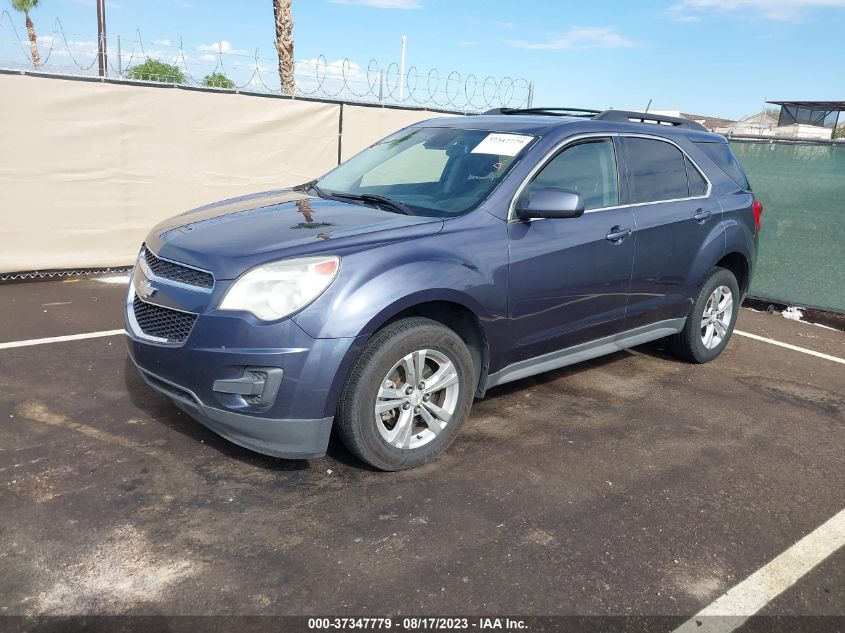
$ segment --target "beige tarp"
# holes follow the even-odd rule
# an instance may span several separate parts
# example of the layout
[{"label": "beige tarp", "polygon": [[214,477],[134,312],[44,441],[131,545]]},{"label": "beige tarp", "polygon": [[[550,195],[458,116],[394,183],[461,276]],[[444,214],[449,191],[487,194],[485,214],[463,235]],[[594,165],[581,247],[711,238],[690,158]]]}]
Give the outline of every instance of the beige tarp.
[{"label": "beige tarp", "polygon": [[214,200],[302,182],[333,167],[337,161],[338,105],[229,94],[214,94],[170,88],[142,87],[6,75],[0,75],[3,127],[0,157],[0,212],[3,216],[0,243],[0,272],[119,265],[130,263],[148,229],[164,218]]},{"label": "beige tarp", "polygon": [[339,106],[228,94],[214,94],[170,88],[143,87],[6,75],[0,75],[4,126],[0,156],[0,210],[3,228],[0,243],[0,272],[123,265],[130,263],[148,229],[164,218],[214,200],[303,181],[336,165]]},{"label": "beige tarp", "polygon": [[[318,176],[338,164],[339,104],[156,87],[0,74],[0,89],[3,125],[0,155],[0,272],[130,265],[148,229],[165,218],[212,201],[292,185]],[[343,159],[390,133],[417,121],[441,115],[425,111],[344,105],[343,111]]]}]

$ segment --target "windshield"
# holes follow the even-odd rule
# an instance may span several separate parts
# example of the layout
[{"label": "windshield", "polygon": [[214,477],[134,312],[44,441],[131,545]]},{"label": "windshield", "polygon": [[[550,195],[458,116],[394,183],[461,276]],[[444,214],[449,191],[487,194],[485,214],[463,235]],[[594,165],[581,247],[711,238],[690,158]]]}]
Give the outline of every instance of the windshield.
[{"label": "windshield", "polygon": [[360,201],[402,213],[442,217],[460,215],[479,205],[490,193],[517,160],[521,150],[533,140],[532,136],[446,128],[418,128],[404,130],[375,144],[341,165],[317,181],[315,191],[320,195]]}]

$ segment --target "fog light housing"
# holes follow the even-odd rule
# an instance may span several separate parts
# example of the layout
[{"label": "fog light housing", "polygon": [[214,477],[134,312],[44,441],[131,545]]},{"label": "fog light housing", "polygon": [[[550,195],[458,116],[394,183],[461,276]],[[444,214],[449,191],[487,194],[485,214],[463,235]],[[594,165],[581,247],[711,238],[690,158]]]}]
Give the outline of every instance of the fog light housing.
[{"label": "fog light housing", "polygon": [[249,405],[268,409],[274,402],[283,377],[283,369],[275,367],[245,367],[241,378],[229,379],[219,379],[214,381],[213,390],[219,393],[240,395],[244,400]]}]

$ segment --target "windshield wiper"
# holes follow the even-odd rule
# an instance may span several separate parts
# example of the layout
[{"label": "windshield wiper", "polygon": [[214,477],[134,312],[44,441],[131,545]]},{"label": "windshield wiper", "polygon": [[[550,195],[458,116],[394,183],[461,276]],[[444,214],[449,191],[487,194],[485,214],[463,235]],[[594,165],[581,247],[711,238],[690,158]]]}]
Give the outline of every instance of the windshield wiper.
[{"label": "windshield wiper", "polygon": [[363,193],[365,194],[337,193],[332,192],[329,197],[347,200],[353,200],[372,203],[389,209],[395,212],[407,215],[415,215],[407,206],[400,202],[378,194]]},{"label": "windshield wiper", "polygon": [[316,184],[319,181],[316,179],[293,187],[291,189],[295,191],[312,192],[318,196],[325,199],[336,199],[360,201],[378,205],[390,209],[391,211],[407,215],[415,215],[407,206],[400,202],[382,195],[366,193],[362,194],[355,194],[339,192],[329,192],[322,189]]},{"label": "windshield wiper", "polygon": [[292,186],[292,190],[296,191],[309,192],[309,191],[315,193],[319,197],[326,199],[333,197],[327,193],[319,187],[317,185],[318,180],[316,179],[293,187]]}]

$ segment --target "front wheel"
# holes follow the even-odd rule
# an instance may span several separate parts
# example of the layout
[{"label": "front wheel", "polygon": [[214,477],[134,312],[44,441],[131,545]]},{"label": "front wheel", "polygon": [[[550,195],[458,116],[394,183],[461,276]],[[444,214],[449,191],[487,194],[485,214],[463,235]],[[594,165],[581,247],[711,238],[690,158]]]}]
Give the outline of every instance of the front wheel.
[{"label": "front wheel", "polygon": [[414,317],[395,322],[375,334],[359,357],[346,382],[340,398],[337,416],[339,434],[344,443],[358,458],[379,469],[393,471],[412,468],[435,458],[450,445],[469,412],[475,390],[473,383],[475,373],[472,358],[465,344],[455,332],[438,322],[424,318]]},{"label": "front wheel", "polygon": [[690,310],[683,330],[669,338],[669,344],[672,351],[681,358],[698,363],[706,363],[716,358],[723,351],[734,329],[739,309],[739,290],[737,280],[731,271],[721,268],[715,268],[704,282]]}]

